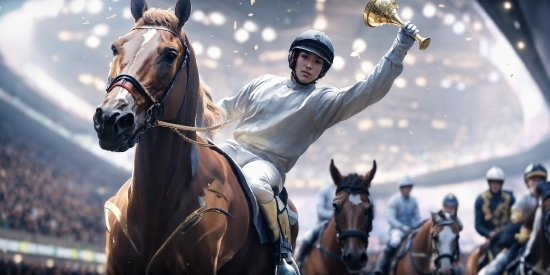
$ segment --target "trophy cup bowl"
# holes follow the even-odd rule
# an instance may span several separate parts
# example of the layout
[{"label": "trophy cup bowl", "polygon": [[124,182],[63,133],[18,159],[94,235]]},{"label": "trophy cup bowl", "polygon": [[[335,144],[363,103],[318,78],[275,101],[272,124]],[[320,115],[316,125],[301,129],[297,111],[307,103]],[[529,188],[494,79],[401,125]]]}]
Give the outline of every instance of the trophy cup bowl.
[{"label": "trophy cup bowl", "polygon": [[[363,17],[365,25],[372,28],[387,24],[403,27],[404,23],[399,16],[397,12],[398,10],[398,4],[393,0],[369,0],[364,10]],[[431,39],[422,37],[417,32],[412,36],[419,44],[419,50],[425,50],[429,46]]]}]

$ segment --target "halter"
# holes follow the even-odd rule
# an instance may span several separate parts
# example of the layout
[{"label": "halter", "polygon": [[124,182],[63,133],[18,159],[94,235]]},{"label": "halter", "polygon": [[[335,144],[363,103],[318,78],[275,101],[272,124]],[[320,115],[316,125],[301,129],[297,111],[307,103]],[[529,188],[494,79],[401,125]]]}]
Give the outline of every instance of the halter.
[{"label": "halter", "polygon": [[[434,262],[436,267],[439,268],[440,264],[440,260],[444,258],[449,258],[453,262],[458,262],[460,254],[458,239],[456,241],[456,250],[452,254],[446,253],[441,255],[437,248],[436,243],[432,234],[431,239],[431,254],[423,253],[417,253],[413,251],[413,247],[412,242],[418,231],[415,231],[410,238],[409,254],[411,258],[411,261],[416,271],[424,275],[430,275],[434,273],[430,272],[425,272],[418,264],[414,258],[418,257],[425,258],[432,258]],[[458,223],[452,219],[444,219],[440,221],[433,224],[432,229],[437,226],[446,225],[450,225]]]},{"label": "halter", "polygon": [[142,134],[150,128],[157,126],[160,118],[164,112],[164,104],[170,93],[183,67],[187,64],[187,79],[184,97],[182,104],[182,107],[185,103],[188,89],[190,71],[189,64],[190,60],[189,59],[190,55],[187,36],[185,36],[185,40],[180,37],[180,35],[169,29],[161,27],[145,26],[132,28],[132,31],[136,29],[150,29],[161,30],[169,32],[179,39],[179,40],[185,49],[185,54],[184,59],[173,78],[167,90],[164,94],[161,100],[156,100],[142,85],[134,76],[127,74],[119,74],[113,79],[108,77],[106,90],[107,94],[115,87],[121,87],[129,92],[135,99],[135,95],[131,89],[123,83],[118,83],[121,81],[128,81],[133,85],[141,95],[150,99],[153,104],[148,108],[145,119],[145,124],[139,129],[136,132],[128,142],[130,148],[134,146],[139,141]]},{"label": "halter", "polygon": [[373,203],[369,191],[366,187],[362,186],[354,186],[344,185],[340,186],[336,189],[336,193],[343,190],[352,195],[356,195],[362,193],[366,193],[368,197],[371,208],[369,208],[368,215],[371,220],[367,229],[365,232],[356,230],[350,230],[341,232],[340,227],[338,223],[338,219],[336,217],[337,213],[335,211],[334,216],[335,224],[337,236],[341,247],[343,246],[343,242],[345,238],[353,237],[357,237],[362,239],[368,243],[369,235],[372,230],[372,223],[373,213],[372,209]]}]

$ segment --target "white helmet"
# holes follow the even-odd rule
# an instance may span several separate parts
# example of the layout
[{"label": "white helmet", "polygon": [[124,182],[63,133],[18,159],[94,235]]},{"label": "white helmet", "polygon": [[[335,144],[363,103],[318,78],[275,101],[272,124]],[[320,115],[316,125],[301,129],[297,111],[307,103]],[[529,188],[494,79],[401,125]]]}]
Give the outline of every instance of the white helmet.
[{"label": "white helmet", "polygon": [[403,176],[405,177],[400,178],[397,183],[399,188],[406,186],[413,186],[414,184],[413,180],[408,176]]},{"label": "white helmet", "polygon": [[486,177],[487,181],[493,180],[494,181],[500,181],[504,182],[505,178],[505,175],[502,169],[496,166],[494,166],[488,170],[486,174]]}]

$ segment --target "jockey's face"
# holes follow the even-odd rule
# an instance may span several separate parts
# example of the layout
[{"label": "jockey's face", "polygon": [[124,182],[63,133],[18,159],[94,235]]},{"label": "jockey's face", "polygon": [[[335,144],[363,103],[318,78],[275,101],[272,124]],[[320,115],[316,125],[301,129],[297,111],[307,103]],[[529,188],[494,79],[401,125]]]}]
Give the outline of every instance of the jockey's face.
[{"label": "jockey's face", "polygon": [[401,192],[402,192],[403,196],[408,197],[410,195],[412,188],[412,186],[404,186],[400,188]]},{"label": "jockey's face", "polygon": [[453,215],[457,213],[455,213],[456,211],[456,206],[452,205],[444,205],[443,207],[444,211]]},{"label": "jockey's face", "polygon": [[323,67],[324,61],[323,59],[315,54],[303,50],[299,52],[296,62],[295,70],[298,80],[302,83],[311,83],[317,79]]},{"label": "jockey's face", "polygon": [[491,181],[488,181],[490,189],[492,193],[496,193],[500,192],[500,191],[502,187],[503,182],[499,181],[489,180]]},{"label": "jockey's face", "polygon": [[532,177],[527,180],[527,184],[530,191],[534,194],[536,193],[536,188],[539,183],[545,181],[545,178],[536,176],[538,177]]}]

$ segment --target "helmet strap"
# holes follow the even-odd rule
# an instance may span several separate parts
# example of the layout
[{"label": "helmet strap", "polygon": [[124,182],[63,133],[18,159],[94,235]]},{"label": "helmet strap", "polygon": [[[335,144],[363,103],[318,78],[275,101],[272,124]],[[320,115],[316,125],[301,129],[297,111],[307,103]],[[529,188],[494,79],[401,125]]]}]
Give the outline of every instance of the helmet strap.
[{"label": "helmet strap", "polygon": [[305,83],[301,82],[298,77],[296,73],[295,74],[295,69],[293,69],[291,73],[293,80],[297,83],[301,85],[307,86],[307,85],[311,84],[315,84],[317,82],[318,78],[312,81],[313,82]]}]

